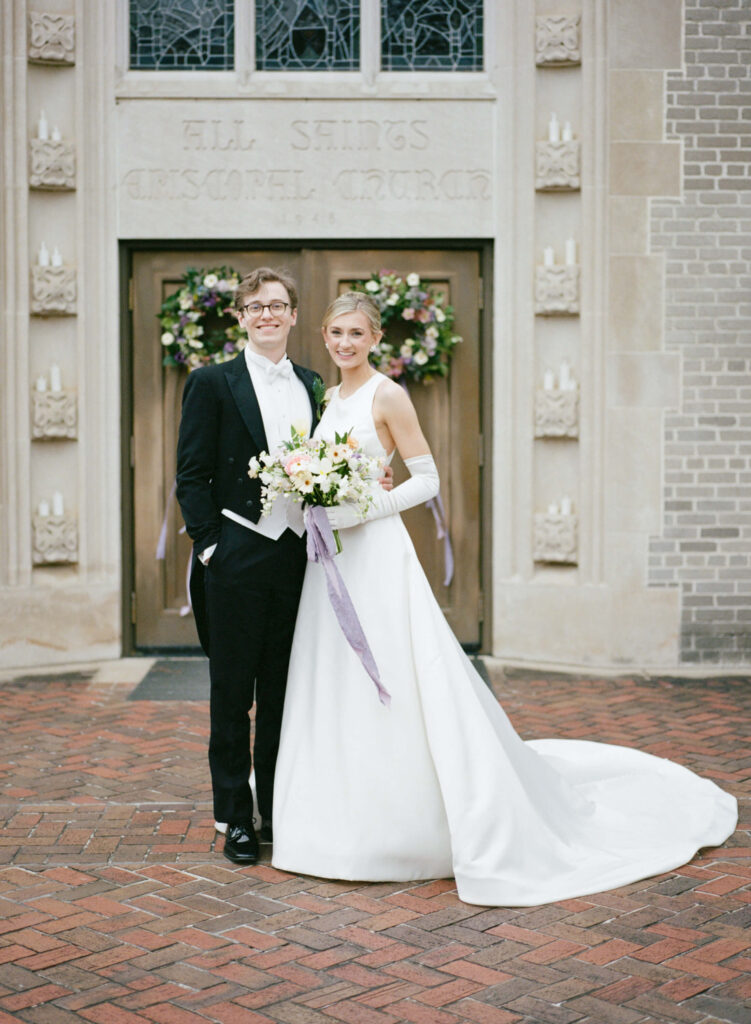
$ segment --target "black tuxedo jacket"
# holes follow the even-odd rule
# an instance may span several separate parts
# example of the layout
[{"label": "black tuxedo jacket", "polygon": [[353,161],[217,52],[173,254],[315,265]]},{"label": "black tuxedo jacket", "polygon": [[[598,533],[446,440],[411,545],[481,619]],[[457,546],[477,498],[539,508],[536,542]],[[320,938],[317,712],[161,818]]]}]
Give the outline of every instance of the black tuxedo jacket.
[{"label": "black tuxedo jacket", "polygon": [[[259,520],[261,513],[261,481],[248,478],[248,460],[268,448],[261,412],[243,352],[232,360],[199,368],[189,374],[184,387],[177,456],[177,495],[188,534],[194,542],[191,593],[198,632],[203,648],[207,650],[203,588],[203,567],[196,555],[219,540],[222,522],[221,509],[226,508],[254,522]],[[310,398],[313,427],[317,420],[317,408],[314,396],[314,382],[321,379],[314,372],[293,363],[295,373],[305,386]],[[248,530],[250,540],[256,536]]]}]

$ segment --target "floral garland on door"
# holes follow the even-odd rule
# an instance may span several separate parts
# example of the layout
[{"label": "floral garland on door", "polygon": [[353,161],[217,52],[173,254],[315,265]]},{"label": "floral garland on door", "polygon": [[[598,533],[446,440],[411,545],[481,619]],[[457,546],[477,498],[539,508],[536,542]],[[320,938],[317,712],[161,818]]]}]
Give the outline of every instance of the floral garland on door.
[{"label": "floral garland on door", "polygon": [[[395,380],[427,383],[448,376],[454,349],[463,339],[453,331],[454,313],[452,306],[443,306],[443,297],[424,284],[416,272],[402,277],[390,269],[371,274],[369,281],[357,281],[352,290],[366,291],[374,299],[380,310],[384,336],[371,355],[371,361],[378,370]],[[407,331],[406,338],[389,337],[389,328],[401,327],[394,335]]]},{"label": "floral garland on door", "polygon": [[206,270],[188,269],[183,276],[183,285],[162,303],[158,317],[162,327],[163,365],[168,366],[186,366],[189,371],[204,365],[223,362],[231,359],[246,346],[247,338],[234,313],[234,296],[240,280],[238,272],[226,266]]}]

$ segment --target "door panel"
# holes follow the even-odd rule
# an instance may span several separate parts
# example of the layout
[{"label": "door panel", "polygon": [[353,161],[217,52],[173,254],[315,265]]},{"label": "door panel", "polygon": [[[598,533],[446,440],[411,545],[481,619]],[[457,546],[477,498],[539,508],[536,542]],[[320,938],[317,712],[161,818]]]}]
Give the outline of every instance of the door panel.
[{"label": "door panel", "polygon": [[[480,428],[479,257],[477,251],[381,249],[343,250],[298,249],[281,251],[140,252],[133,256],[133,460],[135,647],[196,647],[197,641],[192,615],[180,614],[186,603],[186,572],[191,550],[176,500],[168,501],[175,474],[175,454],[185,370],[161,366],[160,327],[156,315],[163,299],[177,288],[187,267],[207,267],[227,264],[242,273],[258,265],[286,266],[300,284],[300,306],[297,324],[290,335],[289,354],[296,361],[317,370],[329,384],[336,383],[336,370],[325,351],[319,329],[328,302],[353,282],[387,266],[403,275],[413,272],[444,293],[456,312],[455,330],[465,339],[455,352],[449,379],[427,385],[410,385],[409,390],[441,475],[441,490],[454,551],[455,571],[451,585],[444,587],[444,542],[437,539],[432,513],[425,506],[410,510],[403,516],[435,595],[461,643],[469,646],[481,643],[480,561],[480,474],[478,442]],[[167,521],[165,560],[157,560],[156,552],[166,507]],[[405,478],[407,472],[395,457],[396,482]]]},{"label": "door panel", "polygon": [[[480,428],[480,365],[478,289],[479,275],[479,254],[472,251],[370,249],[366,250],[314,250],[303,252],[301,307],[305,309],[311,325],[311,335],[301,339],[308,362],[331,384],[336,383],[336,370],[326,354],[318,327],[329,301],[355,281],[368,279],[372,272],[387,268],[403,276],[416,271],[424,282],[445,293],[456,314],[455,330],[465,340],[456,348],[449,379],[428,384],[409,384],[409,393],[438,466],[441,479],[441,495],[447,517],[455,562],[454,578],[449,587],[444,586],[444,543],[438,540],[433,515],[425,505],[408,511],[403,517],[436,598],[461,644],[474,645],[480,644],[480,469],[478,456]],[[408,476],[400,460],[395,456],[395,483]]]},{"label": "door panel", "polygon": [[[186,576],[192,546],[186,535],[180,533],[183,523],[177,502],[171,494],[176,470],[176,446],[185,369],[163,366],[160,340],[161,328],[156,316],[163,300],[177,289],[187,268],[228,265],[241,272],[262,265],[286,265],[296,278],[300,272],[298,252],[214,251],[209,252],[134,253],[133,264],[133,458],[135,647],[197,647],[197,638],[192,614],[180,614],[187,601]],[[165,560],[157,560],[156,553],[164,516],[167,522]]]}]

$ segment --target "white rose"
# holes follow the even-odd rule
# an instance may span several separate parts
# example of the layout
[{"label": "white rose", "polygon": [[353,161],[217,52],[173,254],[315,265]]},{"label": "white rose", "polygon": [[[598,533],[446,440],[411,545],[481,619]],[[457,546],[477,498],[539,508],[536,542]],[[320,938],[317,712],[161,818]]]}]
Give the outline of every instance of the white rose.
[{"label": "white rose", "polygon": [[399,296],[397,292],[392,292],[389,296],[387,300],[387,305],[392,306],[396,305],[399,301]]},{"label": "white rose", "polygon": [[189,309],[193,306],[193,301],[192,296],[188,293],[182,293],[179,299],[179,305],[180,309],[185,310]]},{"label": "white rose", "polygon": [[194,348],[199,349],[203,347],[203,343],[199,339],[191,338],[187,340],[189,345]]},{"label": "white rose", "polygon": [[407,276],[406,281],[407,285],[412,288],[418,286],[420,283],[420,276],[416,273],[412,273]]},{"label": "white rose", "polygon": [[371,280],[366,283],[365,287],[367,291],[372,293],[380,290],[380,285],[378,281]]},{"label": "white rose", "polygon": [[214,273],[206,275],[203,279],[203,285],[207,288],[213,288],[217,286],[219,279]]},{"label": "white rose", "polygon": [[412,347],[409,343],[404,343],[400,348],[400,355],[403,357],[410,357],[412,354]]},{"label": "white rose", "polygon": [[252,478],[256,477],[260,471],[260,463],[257,457],[251,457],[248,463],[248,475]]},{"label": "white rose", "polygon": [[425,365],[428,361],[428,356],[422,349],[414,354],[413,358],[415,363],[419,365]]},{"label": "white rose", "polygon": [[444,312],[438,307],[435,312],[435,318],[437,322],[441,323],[445,321],[446,317]]},{"label": "white rose", "polygon": [[174,335],[168,331],[161,334],[161,345],[168,346],[174,343],[175,339]]}]

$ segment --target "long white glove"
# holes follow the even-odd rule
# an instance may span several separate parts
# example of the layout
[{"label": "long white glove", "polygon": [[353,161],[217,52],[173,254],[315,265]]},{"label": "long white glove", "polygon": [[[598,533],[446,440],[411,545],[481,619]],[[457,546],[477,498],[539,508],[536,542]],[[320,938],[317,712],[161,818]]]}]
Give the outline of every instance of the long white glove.
[{"label": "long white glove", "polygon": [[423,503],[436,496],[439,490],[439,477],[436,465],[431,455],[423,455],[403,460],[411,478],[389,492],[380,487],[373,497],[373,501],[364,517],[354,504],[346,502],[340,505],[326,508],[326,514],[332,529],[340,530],[360,525],[364,522],[394,514]]}]

